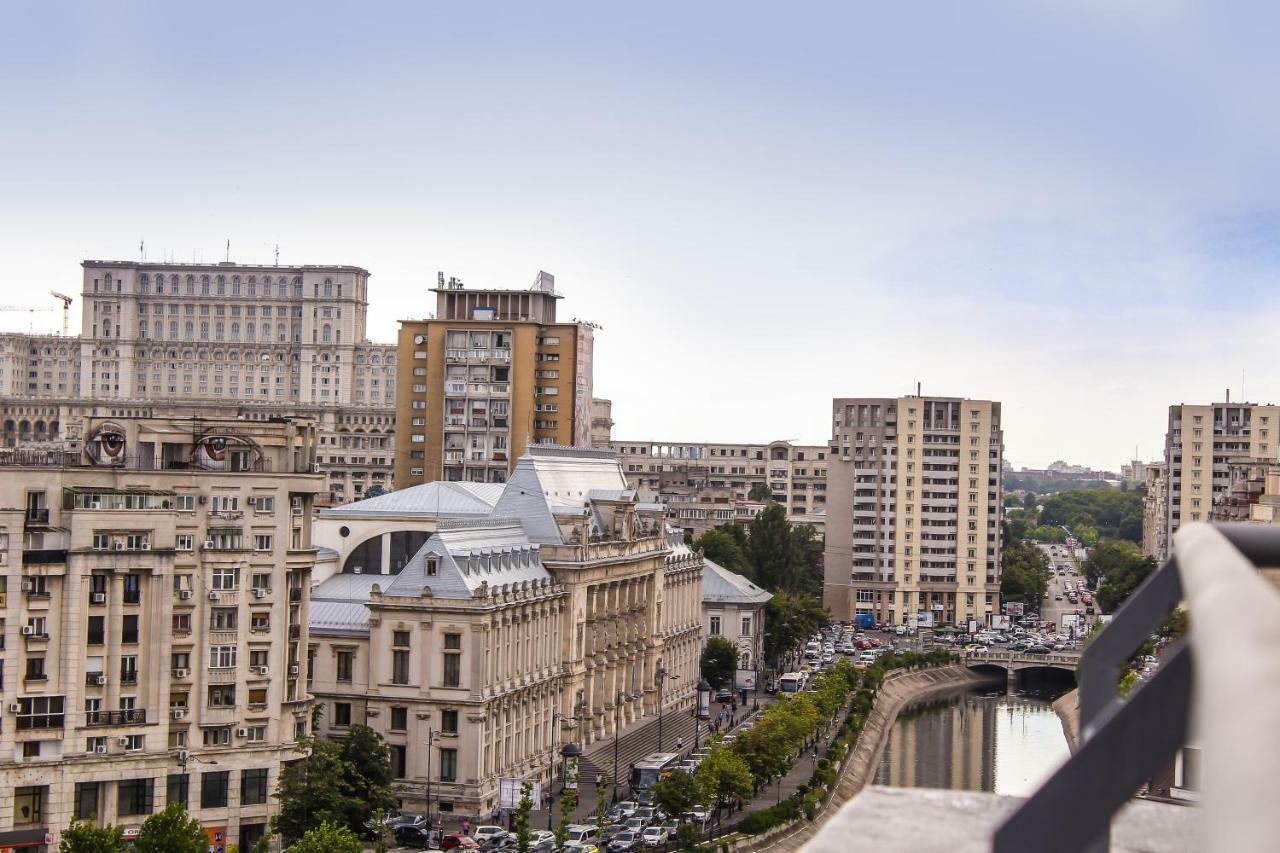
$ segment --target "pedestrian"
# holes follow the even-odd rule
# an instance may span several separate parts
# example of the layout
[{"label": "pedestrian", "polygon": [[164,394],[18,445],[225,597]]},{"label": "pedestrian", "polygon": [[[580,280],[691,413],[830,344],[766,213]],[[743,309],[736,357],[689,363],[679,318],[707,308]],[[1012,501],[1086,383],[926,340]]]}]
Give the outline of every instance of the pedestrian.
[{"label": "pedestrian", "polygon": [[470,823],[468,819],[464,817],[462,824],[462,834],[465,836],[469,836],[471,827]]}]

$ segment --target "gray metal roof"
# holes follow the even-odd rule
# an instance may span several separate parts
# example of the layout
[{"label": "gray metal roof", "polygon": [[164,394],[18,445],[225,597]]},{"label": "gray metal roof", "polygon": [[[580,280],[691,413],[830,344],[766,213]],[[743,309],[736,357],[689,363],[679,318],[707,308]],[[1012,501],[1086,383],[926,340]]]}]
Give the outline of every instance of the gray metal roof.
[{"label": "gray metal roof", "polygon": [[309,616],[309,630],[312,635],[322,634],[327,635],[358,636],[367,635],[369,630],[368,619],[368,610],[363,602],[326,600],[313,600],[310,605]]},{"label": "gray metal roof", "polygon": [[[430,587],[434,598],[470,599],[485,585],[492,588],[508,585],[542,585],[552,583],[553,579],[541,563],[537,547],[529,541],[519,520],[489,522],[474,526],[464,525],[436,532],[384,589],[386,595],[412,597],[420,597],[423,587]],[[437,562],[435,575],[427,575],[427,560],[430,556]]]},{"label": "gray metal roof", "polygon": [[484,517],[489,515],[503,492],[504,484],[434,481],[332,508],[320,510],[320,516],[371,516],[394,515],[430,517]]},{"label": "gray metal roof", "polygon": [[759,587],[746,578],[730,571],[709,560],[704,559],[703,582],[703,601],[709,603],[754,605],[764,604],[772,598],[772,594]]},{"label": "gray metal roof", "polygon": [[312,588],[311,597],[312,601],[324,600],[364,602],[368,600],[371,587],[377,582],[384,586],[392,579],[391,575],[341,573],[334,575]]},{"label": "gray metal roof", "polygon": [[531,446],[520,459],[494,509],[494,515],[520,518],[531,541],[538,543],[562,543],[562,536],[553,516],[581,512],[588,508],[594,495],[609,495],[609,500],[634,500],[634,493],[630,491],[616,455],[611,451],[576,448]]}]

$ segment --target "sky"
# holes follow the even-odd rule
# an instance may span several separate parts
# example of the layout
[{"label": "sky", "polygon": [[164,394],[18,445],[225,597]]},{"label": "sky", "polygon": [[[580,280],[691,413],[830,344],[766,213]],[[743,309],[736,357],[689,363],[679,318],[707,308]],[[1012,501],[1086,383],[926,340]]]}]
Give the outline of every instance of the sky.
[{"label": "sky", "polygon": [[[1280,252],[1280,113],[1274,108],[1280,64],[1272,39],[1280,8],[1260,3],[1100,0],[943,3],[253,3],[183,4],[118,2],[14,4],[0,33],[0,253],[9,272],[0,283],[0,304],[55,306],[48,289],[78,293],[82,258],[168,260],[231,260],[292,263],[351,263],[371,270],[369,336],[392,342],[399,319],[430,313],[438,269],[475,287],[526,287],[541,269],[556,275],[563,315],[597,322],[595,392],[614,401],[615,437],[670,441],[826,441],[834,396],[946,395],[1001,400],[1008,460],[1034,468],[1058,459],[1114,470],[1134,455],[1160,456],[1168,404],[1246,398],[1265,403],[1280,399],[1277,334]],[[52,327],[59,315],[0,313],[0,328]]]}]

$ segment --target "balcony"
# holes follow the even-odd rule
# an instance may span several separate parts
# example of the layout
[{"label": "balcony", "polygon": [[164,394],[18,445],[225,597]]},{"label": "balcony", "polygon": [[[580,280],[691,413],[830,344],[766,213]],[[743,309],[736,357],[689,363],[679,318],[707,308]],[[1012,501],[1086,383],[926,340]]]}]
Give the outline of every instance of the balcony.
[{"label": "balcony", "polygon": [[85,727],[100,727],[147,724],[147,709],[131,709],[129,710],[101,711],[85,711]]},{"label": "balcony", "polygon": [[34,549],[23,551],[23,565],[54,565],[66,563],[69,549]]},{"label": "balcony", "polygon": [[49,508],[27,508],[25,515],[25,523],[28,525],[45,525],[49,524],[50,512]]}]

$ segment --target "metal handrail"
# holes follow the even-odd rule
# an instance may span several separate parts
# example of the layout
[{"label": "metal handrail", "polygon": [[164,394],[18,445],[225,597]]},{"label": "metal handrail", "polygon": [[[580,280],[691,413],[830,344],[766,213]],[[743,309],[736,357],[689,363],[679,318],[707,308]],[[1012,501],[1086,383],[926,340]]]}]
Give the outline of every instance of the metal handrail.
[{"label": "metal handrail", "polygon": [[[1177,533],[1178,555],[1170,558],[1139,587],[1086,649],[1081,661],[1080,708],[1081,748],[995,831],[992,853],[1013,853],[1029,849],[1054,853],[1096,852],[1108,850],[1110,820],[1144,782],[1172,761],[1187,739],[1194,700],[1206,751],[1226,772],[1212,778],[1230,789],[1231,796],[1222,795],[1218,818],[1208,809],[1215,839],[1238,838],[1223,851],[1272,850],[1280,825],[1269,803],[1271,758],[1280,744],[1273,722],[1280,714],[1280,663],[1272,663],[1280,637],[1280,594],[1252,570],[1256,566],[1280,566],[1280,527],[1247,524],[1188,524]],[[1192,635],[1178,643],[1154,676],[1121,701],[1117,684],[1124,663],[1184,598],[1195,622]],[[1238,709],[1245,694],[1255,726],[1241,726]],[[1215,667],[1194,667],[1196,649],[1207,659],[1206,646],[1214,651]],[[1215,750],[1214,738],[1244,740]],[[1257,741],[1264,736],[1276,742],[1270,750]],[[1231,656],[1249,658],[1242,664],[1229,666]],[[1230,784],[1231,777],[1244,777],[1249,783]],[[1269,691],[1269,701],[1259,699],[1259,690]]]}]

